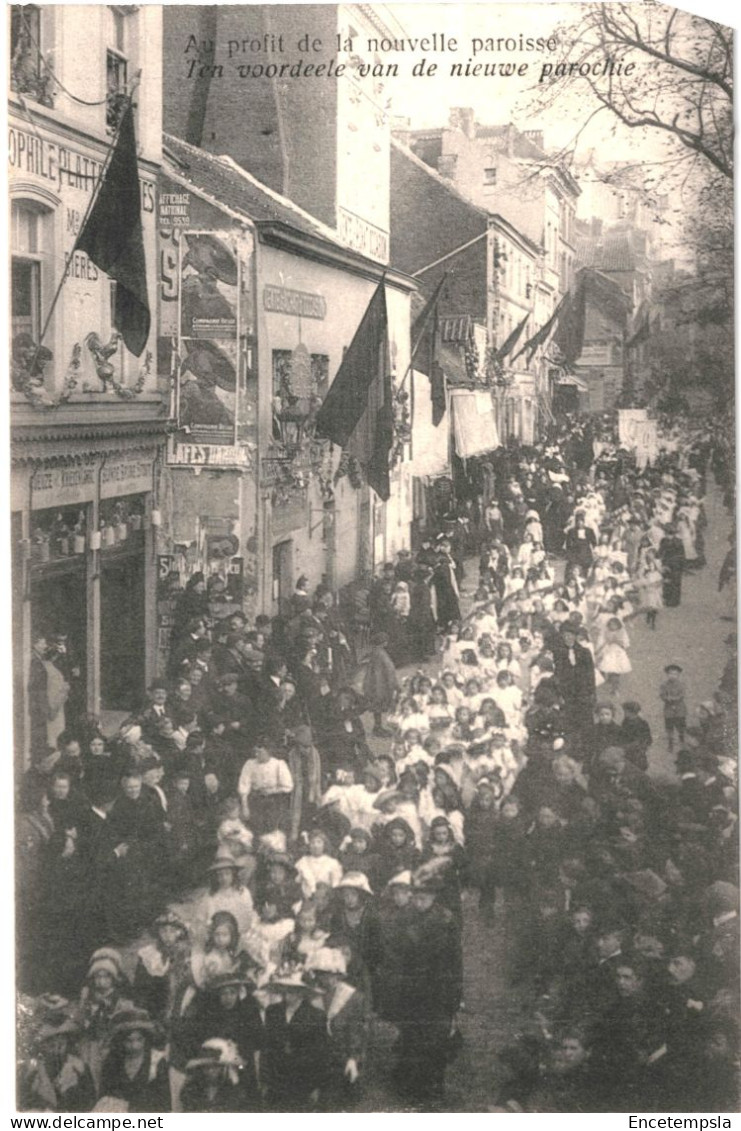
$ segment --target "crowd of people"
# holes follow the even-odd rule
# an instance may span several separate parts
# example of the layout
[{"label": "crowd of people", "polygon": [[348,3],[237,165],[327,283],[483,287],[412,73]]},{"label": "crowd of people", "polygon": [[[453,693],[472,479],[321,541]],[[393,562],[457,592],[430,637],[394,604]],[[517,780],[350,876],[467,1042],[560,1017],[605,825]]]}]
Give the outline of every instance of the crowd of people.
[{"label": "crowd of people", "polygon": [[[569,420],[537,447],[502,450],[487,497],[471,499],[419,545],[341,595],[302,577],[282,614],[249,622],[239,608],[217,618],[219,592],[196,572],[179,598],[166,677],[150,684],[146,703],[111,737],[94,720],[70,711],[52,745],[41,724],[20,799],[18,880],[19,1107],[37,1111],[341,1111],[359,1107],[379,1026],[397,1030],[386,1087],[404,1109],[445,1110],[445,1069],[463,1045],[464,898],[502,950],[502,971],[522,1005],[521,1034],[506,1048],[492,1048],[492,1091],[482,1111],[734,1110],[737,1102],[739,976],[735,642],[715,697],[697,705],[675,655],[658,663],[665,736],[653,735],[639,702],[620,695],[635,631],[657,631],[681,600],[685,573],[704,568],[705,480],[717,461],[710,429],[687,422],[670,434],[656,463],[642,468],[614,439],[613,424]],[[676,763],[674,780],[652,774],[652,748],[665,740]],[[53,664],[45,634],[35,641],[36,663]]]}]

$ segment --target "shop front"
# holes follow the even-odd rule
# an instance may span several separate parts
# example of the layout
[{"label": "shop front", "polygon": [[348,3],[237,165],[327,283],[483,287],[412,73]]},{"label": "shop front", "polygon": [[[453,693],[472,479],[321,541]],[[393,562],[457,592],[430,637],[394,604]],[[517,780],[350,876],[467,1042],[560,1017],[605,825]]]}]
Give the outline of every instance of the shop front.
[{"label": "shop front", "polygon": [[94,449],[71,443],[65,456],[36,447],[31,458],[17,461],[12,470],[11,533],[13,544],[13,637],[19,662],[15,665],[15,706],[16,748],[22,766],[31,754],[28,685],[29,667],[33,642],[41,636],[63,650],[58,664],[67,685],[62,722],[67,727],[77,727],[87,715],[98,715],[105,726],[141,705],[147,680],[153,674],[154,636],[153,570],[154,530],[159,521],[156,497],[159,449],[157,442],[139,438],[122,448],[121,443]]}]

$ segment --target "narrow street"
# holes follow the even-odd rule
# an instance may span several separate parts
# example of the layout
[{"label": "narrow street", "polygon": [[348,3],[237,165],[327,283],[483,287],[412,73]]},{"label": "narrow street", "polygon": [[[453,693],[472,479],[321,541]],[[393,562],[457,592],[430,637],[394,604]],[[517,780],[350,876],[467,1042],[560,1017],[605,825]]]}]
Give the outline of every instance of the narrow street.
[{"label": "narrow street", "polygon": [[[728,548],[731,519],[722,502],[721,493],[710,479],[707,492],[706,568],[684,576],[681,607],[661,610],[656,631],[650,631],[641,615],[629,622],[633,671],[623,678],[617,699],[638,698],[654,735],[649,771],[654,778],[673,778],[675,772],[664,735],[661,702],[658,696],[664,665],[673,660],[683,665],[691,719],[700,702],[713,696],[728,656],[723,639],[733,630],[731,589],[718,593],[718,572]],[[478,916],[475,893],[464,893],[464,1008],[458,1017],[465,1044],[448,1073],[446,1110],[453,1112],[483,1112],[494,1099],[502,1071],[495,1054],[526,1028],[533,1009],[508,976],[505,925],[500,913],[492,927],[483,926]],[[365,1099],[359,1111],[399,1110],[395,1097],[386,1090],[394,1029],[376,1022]],[[470,596],[477,574],[477,562],[468,561],[465,591]],[[374,749],[385,745],[377,739],[371,739]],[[431,674],[437,670],[433,663],[425,669]],[[373,724],[367,715],[368,731]]]}]

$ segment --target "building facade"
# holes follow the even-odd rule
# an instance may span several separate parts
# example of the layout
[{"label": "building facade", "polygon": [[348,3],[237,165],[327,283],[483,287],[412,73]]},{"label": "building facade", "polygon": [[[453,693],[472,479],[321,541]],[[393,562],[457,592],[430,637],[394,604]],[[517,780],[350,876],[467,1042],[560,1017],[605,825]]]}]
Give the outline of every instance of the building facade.
[{"label": "building facade", "polygon": [[[160,349],[171,356],[173,433],[169,441],[160,545],[163,577],[176,573],[181,584],[192,572],[221,573],[232,597],[250,613],[279,614],[303,574],[314,589],[322,580],[335,592],[410,544],[411,482],[408,459],[394,467],[392,498],[385,504],[340,466],[340,451],[312,437],[313,418],[335,375],[383,273],[381,265],[346,248],[328,226],[260,182],[230,158],[218,158],[166,134],[161,201]],[[409,305],[414,283],[395,271],[385,272],[392,376],[402,382],[409,366]],[[219,276],[220,298],[232,301],[234,317],[207,295],[211,324],[218,308],[224,315],[219,338],[192,335],[203,330],[191,300],[213,264]],[[165,584],[160,639],[165,653],[168,630]]]},{"label": "building facade", "polygon": [[[18,764],[23,766],[30,753],[28,675],[33,637],[63,632],[78,674],[70,694],[86,713],[126,712],[139,702],[156,663],[156,617],[154,601],[154,536],[160,514],[159,481],[167,423],[167,400],[157,374],[155,318],[142,355],[132,356],[111,324],[116,285],[80,251],[73,251],[129,96],[133,97],[149,305],[154,313],[156,289],[156,195],[161,156],[162,48],[160,9],[29,5],[12,9],[9,144],[11,216],[11,502],[15,735]],[[80,27],[85,25],[85,51],[80,51]]]}]

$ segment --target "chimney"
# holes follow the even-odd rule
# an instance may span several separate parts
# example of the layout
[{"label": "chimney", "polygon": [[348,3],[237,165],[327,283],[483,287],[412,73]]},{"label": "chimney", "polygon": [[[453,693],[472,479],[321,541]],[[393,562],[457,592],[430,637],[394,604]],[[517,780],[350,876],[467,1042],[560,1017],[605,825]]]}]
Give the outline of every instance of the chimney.
[{"label": "chimney", "polygon": [[475,122],[474,113],[474,109],[467,107],[451,107],[449,115],[449,123],[452,128],[461,130],[467,138],[473,139],[475,132],[474,126]]},{"label": "chimney", "polygon": [[395,139],[408,148],[411,148],[412,134],[410,117],[395,115],[392,120],[392,135]]},{"label": "chimney", "polygon": [[542,151],[544,150],[544,135],[542,129],[523,130],[523,136]]}]

